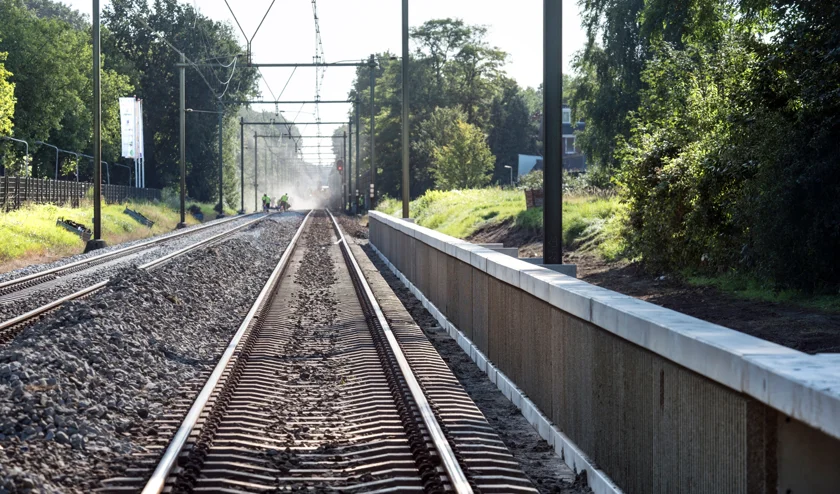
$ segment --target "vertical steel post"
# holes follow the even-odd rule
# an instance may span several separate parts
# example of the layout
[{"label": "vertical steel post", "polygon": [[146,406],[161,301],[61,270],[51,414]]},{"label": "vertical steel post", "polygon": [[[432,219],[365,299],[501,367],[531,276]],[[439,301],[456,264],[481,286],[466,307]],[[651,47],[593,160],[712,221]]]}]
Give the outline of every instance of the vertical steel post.
[{"label": "vertical steel post", "polygon": [[402,218],[409,218],[410,185],[409,160],[410,156],[409,151],[410,104],[409,95],[409,10],[408,0],[402,0],[402,65],[401,69],[402,75],[402,188]]},{"label": "vertical steel post", "polygon": [[544,105],[543,112],[545,136],[544,141],[544,206],[543,217],[544,223],[543,260],[544,264],[562,264],[562,31],[562,4],[560,0],[544,0]]},{"label": "vertical steel post", "polygon": [[240,117],[240,185],[240,192],[241,206],[238,214],[245,214],[244,203],[244,121],[243,117]]},{"label": "vertical steel post", "polygon": [[216,218],[220,218],[224,217],[223,186],[223,131],[224,107],[220,102],[218,106],[218,110],[219,140],[218,144],[219,148],[219,212]]},{"label": "vertical steel post", "polygon": [[372,53],[369,60],[370,92],[370,127],[369,131],[370,145],[370,160],[369,183],[370,191],[373,191],[372,197],[370,197],[370,205],[369,209],[375,209],[376,183],[376,173],[375,148],[375,74],[376,63],[374,55]]},{"label": "vertical steel post", "polygon": [[346,153],[347,149],[347,133],[346,130],[343,134],[343,140],[342,153],[343,157],[342,162],[343,166],[342,175],[342,202],[342,209],[346,208],[347,203],[348,191],[348,184],[347,179],[348,175],[347,170],[347,157]]},{"label": "vertical steel post", "polygon": [[186,60],[185,55],[181,53],[179,68],[179,83],[180,87],[179,102],[180,109],[179,112],[179,123],[180,135],[179,139],[180,151],[181,178],[180,183],[180,222],[177,227],[180,228],[186,227],[185,219],[186,177],[186,156],[185,127],[186,120],[185,115],[186,106],[185,103],[185,66]]},{"label": "vertical steel post", "polygon": [[356,175],[354,197],[354,214],[358,213],[360,178],[360,167],[361,169],[360,152],[361,148],[360,133],[361,128],[359,111],[360,111],[358,94],[355,103],[356,138]]},{"label": "vertical steel post", "polygon": [[258,184],[258,161],[257,134],[255,131],[254,136],[254,196],[255,212],[259,212],[258,203],[258,190],[257,192]]},{"label": "vertical steel post", "polygon": [[89,251],[104,247],[105,245],[101,238],[102,231],[101,226],[101,161],[102,156],[101,141],[101,80],[100,27],[100,10],[99,0],[92,0],[92,24],[93,66],[93,159],[94,163],[93,218],[93,238],[87,243],[85,251]]},{"label": "vertical steel post", "polygon": [[353,159],[353,120],[351,116],[349,120],[348,129],[349,130],[347,160],[348,164],[347,175],[347,184],[348,198],[350,202],[348,211],[354,212],[354,208],[353,203],[354,203],[353,188],[353,165],[352,167]]}]

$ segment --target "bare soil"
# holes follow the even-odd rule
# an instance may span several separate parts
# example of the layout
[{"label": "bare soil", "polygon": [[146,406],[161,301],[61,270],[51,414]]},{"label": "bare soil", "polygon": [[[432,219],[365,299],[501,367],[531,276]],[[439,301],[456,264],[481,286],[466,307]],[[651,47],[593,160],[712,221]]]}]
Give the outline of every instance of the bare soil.
[{"label": "bare soil", "polygon": [[[564,262],[577,264],[578,279],[704,320],[807,353],[831,353],[840,352],[840,314],[805,308],[791,304],[748,300],[712,287],[693,286],[673,275],[652,275],[637,263],[605,261],[593,253],[578,252],[573,250],[564,254]],[[520,247],[520,257],[542,257],[542,244],[539,232],[526,231],[512,227],[508,222],[478,232],[467,240],[477,243],[501,242],[507,247]]]}]

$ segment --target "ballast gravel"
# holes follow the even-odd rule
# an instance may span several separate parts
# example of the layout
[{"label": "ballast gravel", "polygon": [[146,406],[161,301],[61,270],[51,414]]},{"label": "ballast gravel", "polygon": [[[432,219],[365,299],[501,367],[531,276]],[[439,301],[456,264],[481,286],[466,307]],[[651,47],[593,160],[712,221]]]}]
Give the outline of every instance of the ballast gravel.
[{"label": "ballast gravel", "polygon": [[[199,231],[181,236],[118,259],[112,260],[79,272],[66,275],[52,281],[27,289],[25,293],[0,296],[0,321],[4,321],[18,316],[42,306],[58,298],[72,293],[111,277],[128,267],[141,265],[228,230],[232,229],[256,218],[252,215],[218,225],[214,225]],[[102,250],[70,257],[44,266],[33,266],[2,275],[0,282],[24,276],[55,267],[62,266],[83,259],[87,259],[118,249],[129,247],[148,240],[144,239],[107,248]],[[162,236],[166,238],[172,233]]]},{"label": "ballast gravel", "polygon": [[0,492],[89,492],[98,487],[101,479],[121,475],[126,456],[140,451],[158,431],[153,425],[175,399],[182,383],[211,369],[263,286],[304,216],[289,212],[281,217],[272,217],[235,235],[231,240],[195,251],[151,273],[128,267],[115,274],[107,287],[88,299],[71,303],[24,331],[7,347],[0,349]]},{"label": "ballast gravel", "polygon": [[416,297],[401,282],[382,261],[365,240],[368,236],[357,218],[341,216],[340,221],[345,233],[350,235],[350,241],[360,245],[366,254],[438,352],[520,465],[522,469],[542,494],[588,494],[592,492],[586,483],[585,474],[575,476],[547,442],[541,438],[516,407],[508,400],[439,324]]}]

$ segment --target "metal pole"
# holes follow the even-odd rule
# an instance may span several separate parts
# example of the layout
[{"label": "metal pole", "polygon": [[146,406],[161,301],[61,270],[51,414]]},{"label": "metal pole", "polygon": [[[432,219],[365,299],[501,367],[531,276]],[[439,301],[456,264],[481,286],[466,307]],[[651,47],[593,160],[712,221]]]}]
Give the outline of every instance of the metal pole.
[{"label": "metal pole", "polygon": [[347,175],[347,190],[348,198],[350,202],[349,207],[349,211],[354,212],[353,199],[353,123],[353,119],[350,117],[348,128],[349,132],[347,160],[348,164]]},{"label": "metal pole", "polygon": [[101,160],[102,156],[101,141],[101,94],[100,17],[99,0],[92,0],[92,24],[93,64],[93,159],[94,163],[93,232],[93,238],[88,241],[85,250],[87,252],[107,246],[101,237],[102,233],[101,224]]},{"label": "metal pole", "polygon": [[347,202],[348,193],[347,172],[347,158],[346,154],[347,140],[347,134],[346,130],[343,134],[343,144],[342,151],[343,157],[342,161],[343,163],[342,178],[343,184],[342,190],[343,194],[342,201],[343,199],[342,209],[346,208]]},{"label": "metal pole", "polygon": [[410,185],[409,180],[409,129],[410,125],[409,90],[409,11],[408,0],[402,0],[402,65],[401,69],[402,73],[402,218],[409,218]]},{"label": "metal pole", "polygon": [[257,189],[258,185],[257,176],[257,169],[258,171],[257,165],[258,161],[257,146],[257,134],[255,131],[254,138],[254,196],[255,212],[259,212],[258,205],[258,193]]},{"label": "metal pole", "polygon": [[[176,228],[181,228],[186,227],[185,218],[186,186],[186,157],[185,126],[186,122],[185,113],[185,66],[179,66],[180,92],[179,99],[180,109],[179,111],[180,115],[180,161],[181,169],[180,192],[180,222]],[[181,64],[185,63],[185,55],[181,52]]]},{"label": "metal pole", "polygon": [[353,208],[354,214],[358,213],[360,174],[361,163],[360,158],[361,143],[360,138],[360,130],[361,130],[359,109],[359,100],[357,96],[355,103],[356,142],[356,175],[354,195],[354,204]]},{"label": "metal pole", "polygon": [[244,203],[244,119],[240,116],[240,176],[241,178],[240,183],[241,193],[240,191],[241,206],[239,214],[245,214]]},{"label": "metal pole", "polygon": [[224,107],[220,102],[218,106],[219,113],[218,114],[219,136],[219,212],[216,218],[221,218],[225,216],[224,213],[223,188],[223,127]]},{"label": "metal pole", "polygon": [[544,264],[562,264],[562,31],[562,3],[558,0],[544,0],[544,106],[543,110],[545,135],[544,142],[544,209],[543,213],[544,227],[544,239],[543,243],[544,257]]},{"label": "metal pole", "polygon": [[370,92],[370,127],[369,131],[370,145],[370,168],[369,179],[371,196],[369,209],[375,209],[376,179],[375,144],[375,73],[376,61],[372,53],[369,60]]}]

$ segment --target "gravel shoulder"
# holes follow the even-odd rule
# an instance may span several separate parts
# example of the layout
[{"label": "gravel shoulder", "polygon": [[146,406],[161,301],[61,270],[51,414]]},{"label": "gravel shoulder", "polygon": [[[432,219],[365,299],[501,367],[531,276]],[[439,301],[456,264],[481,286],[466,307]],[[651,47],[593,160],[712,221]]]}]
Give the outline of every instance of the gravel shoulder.
[{"label": "gravel shoulder", "polygon": [[579,494],[592,492],[586,485],[585,476],[576,476],[553,450],[531,426],[516,407],[510,402],[440,326],[417,298],[391,272],[367,244],[367,228],[360,225],[357,218],[340,216],[339,220],[349,240],[361,246],[365,253],[380,273],[452,371],[513,455],[541,493],[570,494]]},{"label": "gravel shoulder", "polygon": [[302,214],[291,213],[265,220],[222,243],[190,253],[179,260],[150,273],[127,267],[114,274],[108,287],[88,299],[69,304],[20,334],[13,343],[0,350],[0,493],[32,490],[40,492],[91,492],[105,478],[120,476],[130,455],[144,452],[159,432],[154,424],[177,398],[182,383],[205,373],[213,366],[281,256],[302,219]]}]

